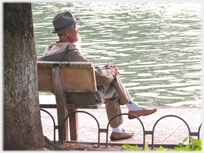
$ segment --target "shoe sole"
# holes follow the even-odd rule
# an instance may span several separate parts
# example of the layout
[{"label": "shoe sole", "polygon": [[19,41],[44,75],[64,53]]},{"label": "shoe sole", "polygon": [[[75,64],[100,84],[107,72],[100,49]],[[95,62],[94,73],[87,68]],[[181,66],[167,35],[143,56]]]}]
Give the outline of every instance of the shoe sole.
[{"label": "shoe sole", "polygon": [[[129,116],[128,114],[128,119],[135,119],[137,117],[133,116]],[[140,117],[139,115],[138,117]]]},{"label": "shoe sole", "polygon": [[[128,119],[134,119],[137,118],[135,116],[128,115]],[[151,115],[151,114],[155,113],[157,111],[151,112],[151,113],[144,115],[143,116]],[[137,117],[140,117],[140,116],[137,116]],[[142,115],[141,115],[142,116]]]},{"label": "shoe sole", "polygon": [[131,136],[132,137],[122,138],[117,139],[114,137],[110,137],[111,140],[114,141],[126,139],[133,137]]}]

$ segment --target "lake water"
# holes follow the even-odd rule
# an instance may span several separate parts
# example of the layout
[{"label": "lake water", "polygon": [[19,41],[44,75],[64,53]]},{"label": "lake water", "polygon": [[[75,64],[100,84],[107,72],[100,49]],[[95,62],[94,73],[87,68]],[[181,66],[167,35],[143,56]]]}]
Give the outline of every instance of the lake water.
[{"label": "lake water", "polygon": [[91,62],[98,66],[102,66],[107,63],[116,64],[119,69],[119,75],[135,102],[141,105],[152,106],[201,106],[201,13],[201,3],[135,3],[121,3],[123,2],[107,3],[70,2],[58,3],[51,2],[39,3],[32,3],[35,40],[37,53],[38,58],[42,56],[46,46],[53,43],[58,39],[57,35],[50,33],[53,28],[52,24],[52,20],[54,16],[63,11],[71,11],[77,19],[77,16],[83,20],[77,25],[80,32],[81,40],[77,45],[81,46],[81,52]]}]

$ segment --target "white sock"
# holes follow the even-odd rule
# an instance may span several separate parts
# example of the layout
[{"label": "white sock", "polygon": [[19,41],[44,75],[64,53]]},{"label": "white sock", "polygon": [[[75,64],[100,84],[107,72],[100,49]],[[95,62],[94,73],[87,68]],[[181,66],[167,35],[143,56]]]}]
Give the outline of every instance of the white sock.
[{"label": "white sock", "polygon": [[127,104],[126,104],[129,110],[130,111],[143,110],[143,108],[137,104],[131,99]]},{"label": "white sock", "polygon": [[124,133],[123,129],[119,126],[120,127],[114,128],[112,128],[112,132],[120,133]]}]

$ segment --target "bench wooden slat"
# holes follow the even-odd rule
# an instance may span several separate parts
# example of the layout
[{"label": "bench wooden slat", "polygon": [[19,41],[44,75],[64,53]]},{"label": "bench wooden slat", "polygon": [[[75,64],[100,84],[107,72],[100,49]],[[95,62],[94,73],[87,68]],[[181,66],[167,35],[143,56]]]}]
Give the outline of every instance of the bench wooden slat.
[{"label": "bench wooden slat", "polygon": [[40,67],[47,67],[45,68],[49,67],[51,68],[60,67],[64,67],[79,68],[91,68],[93,67],[93,63],[91,62],[65,62],[61,61],[63,62],[53,61],[37,61],[37,66]]},{"label": "bench wooden slat", "polygon": [[[72,104],[67,104],[67,108],[70,109],[82,108],[89,109],[100,109],[98,108],[102,105],[101,104],[95,105],[86,105],[88,106],[84,105],[80,105]],[[57,108],[56,104],[40,104],[40,108]]]},{"label": "bench wooden slat", "polygon": [[91,109],[98,109],[101,105],[103,103],[96,105],[86,105],[88,106],[84,105],[80,105],[72,104],[67,104],[67,108],[70,109],[82,108]]},{"label": "bench wooden slat", "polygon": [[40,108],[57,108],[56,105],[57,104],[40,104]]},{"label": "bench wooden slat", "polygon": [[96,92],[95,81],[93,75],[96,73],[94,73],[92,68],[81,68],[78,70],[76,70],[80,68],[62,68],[61,69],[61,77],[63,85],[64,91],[69,92]]},{"label": "bench wooden slat", "polygon": [[53,82],[52,77],[52,68],[48,68],[44,67],[45,68],[39,67],[38,68],[38,87],[39,91],[49,91],[54,92]]},{"label": "bench wooden slat", "polygon": [[52,68],[58,67],[60,68],[60,72],[62,84],[63,86],[64,92],[96,92],[97,90],[95,76],[94,67],[92,63],[88,62],[46,62],[38,61],[38,85],[39,91],[49,91],[53,92],[54,91],[52,73]]}]

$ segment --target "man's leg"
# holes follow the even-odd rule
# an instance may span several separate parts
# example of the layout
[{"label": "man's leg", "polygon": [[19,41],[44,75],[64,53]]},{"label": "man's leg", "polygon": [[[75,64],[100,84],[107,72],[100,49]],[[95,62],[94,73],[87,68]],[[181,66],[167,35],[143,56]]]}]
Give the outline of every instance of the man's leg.
[{"label": "man's leg", "polygon": [[[109,120],[116,115],[120,114],[121,112],[121,110],[119,100],[119,95],[116,89],[112,84],[107,84],[109,85],[104,86],[104,94],[103,99],[105,100],[106,108],[107,115],[108,119]],[[119,126],[123,123],[123,119],[122,116],[120,116],[114,119],[110,122],[110,126],[113,128],[115,128]]]},{"label": "man's leg", "polygon": [[[128,114],[129,113],[133,114],[139,117],[140,116],[144,116],[149,115],[156,112],[157,110],[156,108],[152,109],[146,109],[140,106],[132,100],[130,95],[129,94],[129,93],[118,76],[117,75],[112,83],[118,92],[119,93],[120,105],[122,105],[126,104],[129,110]],[[136,118],[133,116],[129,115],[128,118],[131,119]]]},{"label": "man's leg", "polygon": [[[103,97],[106,102],[105,101],[106,106],[106,110],[108,119],[110,121],[110,119],[117,115],[122,113],[121,111],[119,99],[119,95],[115,87],[111,84],[104,86],[104,97]],[[121,116],[119,116],[115,118],[110,122],[110,125],[112,127],[112,131],[111,136],[110,135],[111,140],[116,140],[128,138],[132,137],[135,134],[133,133],[125,133],[123,129],[119,126],[123,123],[123,117]]]},{"label": "man's leg", "polygon": [[[143,116],[151,114],[157,111],[155,110],[157,109],[148,110],[138,105],[133,101],[132,100],[130,95],[126,88],[124,86],[122,82],[119,78],[120,77],[116,76],[113,82],[110,84],[104,86],[104,95],[103,99],[106,100],[106,108],[108,119],[109,120],[114,116],[120,114],[121,112],[121,110],[120,105],[124,105],[126,104],[129,110],[129,113],[133,114],[139,117],[139,116]],[[118,139],[123,138],[129,138],[133,136],[133,133],[125,133],[119,126],[122,124],[123,120],[122,116],[118,116],[110,122],[110,125],[113,129],[111,136],[115,136],[112,138],[116,140]],[[129,119],[135,118],[134,117],[134,116],[128,115]]]},{"label": "man's leg", "polygon": [[131,97],[129,93],[118,76],[119,75],[115,76],[115,77],[112,83],[110,84],[114,84],[113,85],[116,89],[119,95],[119,101],[120,105],[124,105],[128,103],[131,99]]}]

